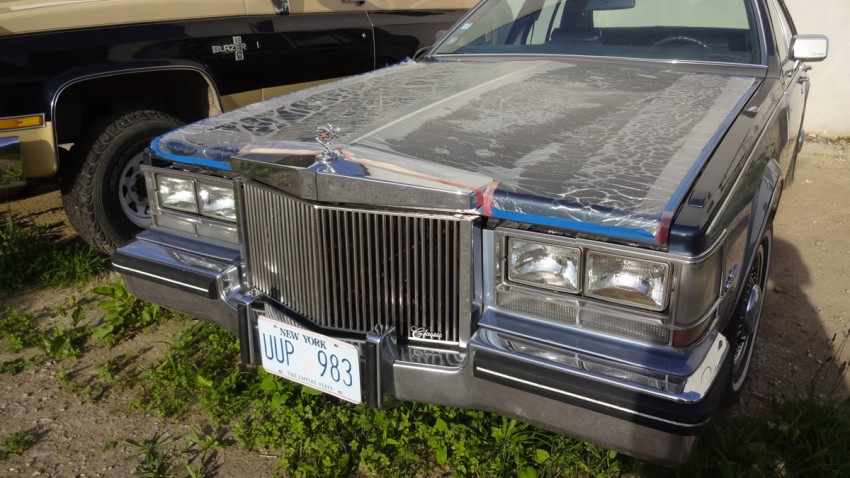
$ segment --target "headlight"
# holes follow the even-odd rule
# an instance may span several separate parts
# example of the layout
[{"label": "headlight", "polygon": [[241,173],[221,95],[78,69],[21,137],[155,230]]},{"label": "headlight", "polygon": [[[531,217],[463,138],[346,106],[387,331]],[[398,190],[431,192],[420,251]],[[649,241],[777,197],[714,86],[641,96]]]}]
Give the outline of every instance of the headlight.
[{"label": "headlight", "polygon": [[236,210],[234,197],[232,187],[226,187],[222,185],[208,183],[201,181],[197,182],[199,202],[201,210],[201,214],[208,216],[233,222],[236,222]]},{"label": "headlight", "polygon": [[193,213],[197,213],[210,217],[231,222],[236,222],[236,210],[233,190],[230,182],[217,182],[206,179],[195,179],[187,177],[156,174],[156,181],[157,186],[156,193],[160,207]]},{"label": "headlight", "polygon": [[183,211],[192,212],[198,212],[194,186],[194,181],[190,179],[157,175],[157,191],[159,203],[161,206]]},{"label": "headlight", "polygon": [[507,275],[509,280],[522,283],[568,292],[578,292],[581,251],[577,248],[531,242],[512,238],[509,241],[508,268]]},{"label": "headlight", "polygon": [[667,307],[668,285],[670,273],[669,264],[642,260],[589,251],[587,255],[587,267],[585,283],[585,293],[589,296],[657,311],[663,310]]}]

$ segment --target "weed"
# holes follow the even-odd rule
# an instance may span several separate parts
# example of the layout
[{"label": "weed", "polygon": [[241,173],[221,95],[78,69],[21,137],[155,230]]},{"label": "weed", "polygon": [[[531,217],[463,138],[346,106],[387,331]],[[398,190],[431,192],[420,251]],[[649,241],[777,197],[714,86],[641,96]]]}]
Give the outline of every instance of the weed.
[{"label": "weed", "polygon": [[4,166],[0,166],[0,183],[11,181],[22,181],[24,178],[22,168],[21,166],[9,167]]},{"label": "weed", "polygon": [[110,358],[105,362],[98,366],[98,373],[102,379],[111,384],[114,384],[120,380],[120,372],[126,368],[135,358],[131,353],[123,353]]},{"label": "weed", "polygon": [[78,358],[82,351],[82,346],[89,336],[89,331],[85,327],[69,329],[58,327],[51,332],[46,333],[40,332],[38,340],[35,341],[34,346],[45,356],[52,359],[59,359],[69,357]]},{"label": "weed", "polygon": [[191,455],[185,466],[189,477],[200,477],[213,476],[217,468],[217,452],[227,446],[224,441],[225,431],[221,430],[214,434],[207,434],[198,430],[193,427],[193,434],[185,438],[188,446],[183,452],[184,455]]},{"label": "weed", "polygon": [[108,390],[104,384],[97,382],[92,382],[84,386],[75,388],[75,391],[84,397],[89,404],[96,403],[102,399]]},{"label": "weed", "polygon": [[19,455],[34,445],[37,441],[34,435],[25,431],[18,432],[14,432],[5,439],[0,447],[0,460],[4,460],[12,455]]},{"label": "weed", "polygon": [[67,286],[89,282],[98,276],[104,273],[108,257],[90,246],[84,247],[75,244],[69,247],[56,249],[52,255],[51,267],[44,271],[41,278],[42,283],[53,286]]},{"label": "weed", "polygon": [[56,380],[60,383],[61,383],[65,384],[70,383],[73,378],[73,373],[67,370],[63,369],[56,375]]},{"label": "weed", "polygon": [[0,338],[4,338],[8,339],[9,347],[13,352],[18,352],[28,347],[35,345],[40,338],[40,332],[36,324],[36,320],[33,314],[13,308],[4,308],[0,313]]},{"label": "weed", "polygon": [[49,317],[54,318],[62,316],[67,316],[70,312],[71,324],[72,327],[76,327],[86,318],[87,312],[84,306],[86,301],[80,301],[74,296],[70,296],[68,299],[61,303],[54,306],[52,311]]},{"label": "weed", "polygon": [[14,221],[10,214],[0,229],[0,270],[0,289],[15,289],[38,281],[45,270],[49,269],[55,237],[51,234],[46,226],[40,226],[29,224],[20,224]]},{"label": "weed", "polygon": [[196,323],[181,333],[176,342],[169,350],[163,360],[145,372],[142,378],[143,393],[134,404],[139,408],[155,412],[163,416],[179,416],[187,412],[192,404],[199,402],[216,422],[227,422],[243,410],[248,402],[243,392],[247,389],[247,377],[235,363],[239,348],[237,340],[228,332],[219,326],[208,323]]},{"label": "weed", "polygon": [[98,302],[97,306],[106,312],[103,319],[104,324],[94,328],[92,332],[92,337],[101,341],[109,347],[113,347],[116,343],[129,334],[160,322],[170,315],[167,310],[156,305],[147,303],[131,295],[124,286],[123,281],[104,286],[96,287],[92,292],[109,298]]},{"label": "weed", "polygon": [[124,440],[125,444],[137,449],[137,453],[132,457],[141,461],[134,471],[135,476],[142,478],[150,478],[171,477],[173,468],[171,461],[172,457],[170,453],[159,450],[160,447],[172,442],[164,433],[156,432],[152,437],[141,441],[130,439]]},{"label": "weed", "polygon": [[9,361],[0,363],[0,373],[8,373],[11,375],[15,375],[21,371],[22,371],[25,366],[31,363],[31,359],[19,358]]},{"label": "weed", "polygon": [[12,215],[7,215],[6,221],[0,228],[0,289],[11,290],[34,284],[40,285],[65,286],[90,281],[105,270],[106,258],[91,248],[73,244],[56,247],[57,235],[51,231],[49,226],[14,220]]}]

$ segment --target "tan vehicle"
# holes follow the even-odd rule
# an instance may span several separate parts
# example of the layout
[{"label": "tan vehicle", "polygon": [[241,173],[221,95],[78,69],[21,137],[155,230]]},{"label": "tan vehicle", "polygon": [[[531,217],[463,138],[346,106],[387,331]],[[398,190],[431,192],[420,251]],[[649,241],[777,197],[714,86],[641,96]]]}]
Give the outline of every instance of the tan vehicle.
[{"label": "tan vehicle", "polygon": [[7,190],[41,180],[61,180],[65,211],[83,240],[108,253],[150,224],[148,201],[140,166],[144,149],[154,137],[184,124],[305,86],[374,69],[412,57],[421,47],[432,44],[438,31],[450,27],[474,2],[469,0],[371,1],[187,0],[176,2],[162,0],[0,0],[0,189]]}]

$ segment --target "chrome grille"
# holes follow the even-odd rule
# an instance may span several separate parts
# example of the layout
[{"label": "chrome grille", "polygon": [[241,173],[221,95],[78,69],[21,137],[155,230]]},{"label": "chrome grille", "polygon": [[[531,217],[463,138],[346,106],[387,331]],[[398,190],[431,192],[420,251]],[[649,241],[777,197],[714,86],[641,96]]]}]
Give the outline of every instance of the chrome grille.
[{"label": "chrome grille", "polygon": [[245,232],[247,259],[252,285],[288,308],[322,327],[336,330],[365,333],[379,324],[396,326],[399,336],[415,341],[456,343],[465,338],[460,329],[461,318],[470,314],[471,219],[445,216],[368,211],[321,206],[305,202],[255,184],[244,184],[242,228]]}]

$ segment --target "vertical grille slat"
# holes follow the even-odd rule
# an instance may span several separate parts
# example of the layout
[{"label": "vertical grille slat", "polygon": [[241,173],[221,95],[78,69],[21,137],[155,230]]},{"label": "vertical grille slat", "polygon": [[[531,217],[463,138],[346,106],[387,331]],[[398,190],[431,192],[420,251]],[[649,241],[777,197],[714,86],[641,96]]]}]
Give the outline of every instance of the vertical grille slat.
[{"label": "vertical grille slat", "polygon": [[455,343],[461,341],[459,321],[469,313],[469,298],[460,297],[469,279],[461,276],[462,261],[469,261],[471,256],[462,252],[461,229],[473,227],[470,219],[446,216],[358,210],[314,205],[251,183],[245,183],[243,226],[247,240],[248,264],[254,286],[268,296],[323,328],[360,333],[367,332],[379,324],[395,327],[400,338]]}]

